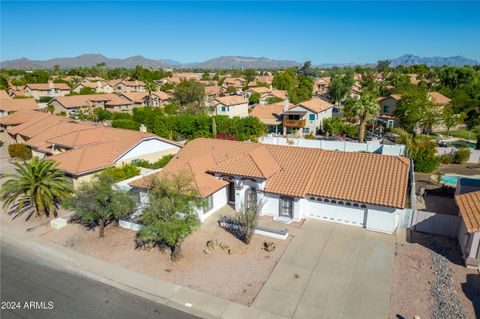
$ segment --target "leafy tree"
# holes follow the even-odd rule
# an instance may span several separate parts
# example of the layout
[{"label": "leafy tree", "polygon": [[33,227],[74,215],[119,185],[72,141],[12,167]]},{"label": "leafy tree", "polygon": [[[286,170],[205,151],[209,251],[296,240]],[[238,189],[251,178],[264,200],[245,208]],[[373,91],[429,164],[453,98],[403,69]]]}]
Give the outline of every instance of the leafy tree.
[{"label": "leafy tree", "polygon": [[113,185],[115,181],[113,177],[106,173],[96,175],[94,180],[88,182],[82,183],[76,191],[74,196],[68,206],[75,211],[75,216],[79,218],[84,224],[90,227],[99,226],[99,237],[104,237],[104,228],[112,221],[124,217],[133,211],[135,204],[135,198],[129,193],[116,189]]},{"label": "leafy tree", "polygon": [[157,169],[162,168],[168,164],[169,162],[174,156],[173,154],[168,154],[170,155],[166,155],[159,159],[158,161],[151,163],[145,160],[140,160],[135,162],[135,165],[139,167],[141,167],[153,169]]},{"label": "leafy tree", "polygon": [[449,132],[452,127],[454,127],[459,124],[462,123],[465,116],[464,114],[455,114],[452,107],[450,106],[445,106],[443,109],[443,122],[445,126],[447,129],[447,135],[449,135]]},{"label": "leafy tree", "polygon": [[347,72],[349,73],[343,74],[333,73],[331,77],[331,82],[328,91],[334,102],[338,104],[342,101],[352,88],[355,81],[351,72]]},{"label": "leafy tree", "polygon": [[429,173],[434,171],[438,166],[440,162],[441,158],[436,155],[436,144],[430,140],[426,139],[421,136],[415,136],[409,133],[404,130],[399,128],[395,128],[392,132],[398,135],[397,143],[406,145],[406,155],[413,160],[414,164],[414,168],[416,172],[420,172]]},{"label": "leafy tree", "polygon": [[217,134],[217,129],[215,117],[212,117],[212,132],[213,136],[216,136]]},{"label": "leafy tree", "polygon": [[210,78],[210,72],[207,70],[205,70],[202,75],[202,80],[209,80]]},{"label": "leafy tree", "polygon": [[1,76],[0,74],[0,89],[3,90],[8,90],[9,86],[8,81],[6,76],[2,74]]},{"label": "leafy tree", "polygon": [[250,95],[249,100],[249,104],[255,104],[259,103],[261,96],[259,93],[255,92],[254,92]]},{"label": "leafy tree", "polygon": [[312,68],[311,61],[305,61],[301,68],[297,71],[297,74],[302,76],[313,77],[316,75],[315,70]]},{"label": "leafy tree", "polygon": [[297,104],[304,101],[311,99],[312,95],[313,85],[313,81],[310,77],[304,76],[300,76],[298,79],[298,85],[292,88],[288,91],[289,98],[292,103]]},{"label": "leafy tree", "polygon": [[247,84],[255,80],[256,76],[256,71],[252,69],[248,69],[244,71],[244,74]]},{"label": "leafy tree", "polygon": [[167,178],[153,180],[149,194],[149,201],[148,206],[143,210],[142,221],[144,225],[139,232],[139,238],[145,242],[152,242],[158,245],[165,244],[171,249],[171,259],[176,262],[181,256],[181,245],[183,240],[199,226],[199,221],[196,211],[205,207],[205,201],[199,197],[197,192],[193,185],[191,178],[185,175],[172,175]]},{"label": "leafy tree", "polygon": [[234,86],[228,86],[227,89],[227,94],[236,94],[237,90]]},{"label": "leafy tree", "polygon": [[376,96],[366,91],[361,94],[360,98],[355,100],[355,101],[351,107],[351,112],[354,117],[359,120],[359,128],[358,139],[360,143],[363,143],[365,138],[365,133],[366,123],[379,113],[379,106],[376,100]]},{"label": "leafy tree", "polygon": [[202,84],[194,81],[189,81],[185,80],[177,85],[175,92],[175,97],[181,105],[192,104],[199,106],[202,104],[205,94],[204,88]]},{"label": "leafy tree", "polygon": [[400,127],[404,128],[408,132],[412,132],[417,126],[422,119],[422,117],[426,114],[426,110],[429,109],[432,104],[427,95],[427,92],[423,90],[413,89],[402,94],[400,101],[396,104],[395,116],[399,117],[400,123]]},{"label": "leafy tree", "polygon": [[94,110],[94,114],[97,121],[103,121],[112,119],[113,115],[112,112],[109,111],[99,107]]},{"label": "leafy tree", "polygon": [[274,96],[267,98],[267,104],[271,104],[278,103],[283,101],[283,99],[275,96]]},{"label": "leafy tree", "polygon": [[134,121],[130,119],[120,119],[116,120],[113,120],[112,123],[112,127],[116,128],[120,128],[134,130],[138,131],[140,127],[140,123]]},{"label": "leafy tree", "polygon": [[335,136],[340,135],[343,131],[343,126],[344,124],[340,118],[334,117],[336,118],[328,118],[324,119],[323,124],[323,131],[331,136]]},{"label": "leafy tree", "polygon": [[391,62],[390,60],[378,60],[376,68],[377,72],[385,73],[386,72],[389,70],[389,66]]},{"label": "leafy tree", "polygon": [[140,170],[136,164],[130,163],[128,164],[124,164],[120,166],[116,167],[111,167],[106,169],[102,171],[102,174],[107,174],[111,176],[115,182],[119,182],[138,175],[140,174]]},{"label": "leafy tree", "polygon": [[272,83],[272,86],[279,90],[289,90],[296,86],[295,70],[293,69],[288,69],[283,72],[281,72],[274,76]]},{"label": "leafy tree", "polygon": [[65,176],[62,172],[56,169],[57,164],[53,161],[34,157],[31,161],[19,163],[14,163],[15,167],[15,173],[9,174],[4,173],[0,174],[0,179],[7,179],[2,186],[0,190],[0,198],[3,202],[3,208],[15,208],[17,217],[22,214],[28,212],[27,220],[34,212],[36,216],[44,215],[48,216],[52,213],[56,216],[58,206],[61,200],[69,197],[72,191],[72,185],[70,179]]}]

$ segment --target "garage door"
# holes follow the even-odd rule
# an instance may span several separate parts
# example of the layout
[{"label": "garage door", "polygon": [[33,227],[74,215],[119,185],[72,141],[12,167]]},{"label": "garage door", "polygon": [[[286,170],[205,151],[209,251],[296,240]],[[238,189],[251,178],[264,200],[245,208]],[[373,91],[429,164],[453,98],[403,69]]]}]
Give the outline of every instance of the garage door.
[{"label": "garage door", "polygon": [[308,209],[308,216],[321,219],[323,220],[362,227],[364,227],[365,213],[366,209],[358,207],[346,206],[347,205],[338,204],[326,203],[315,200],[309,200]]}]

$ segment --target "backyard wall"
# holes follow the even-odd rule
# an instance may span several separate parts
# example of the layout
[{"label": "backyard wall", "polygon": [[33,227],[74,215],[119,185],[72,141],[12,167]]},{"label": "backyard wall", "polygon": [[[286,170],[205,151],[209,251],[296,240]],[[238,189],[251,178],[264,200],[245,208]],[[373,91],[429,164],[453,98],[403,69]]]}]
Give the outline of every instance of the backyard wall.
[{"label": "backyard wall", "polygon": [[461,220],[459,216],[440,214],[431,212],[421,211],[416,211],[413,218],[412,229],[416,231],[433,234],[445,236],[452,238],[457,238],[459,233],[459,229]]}]

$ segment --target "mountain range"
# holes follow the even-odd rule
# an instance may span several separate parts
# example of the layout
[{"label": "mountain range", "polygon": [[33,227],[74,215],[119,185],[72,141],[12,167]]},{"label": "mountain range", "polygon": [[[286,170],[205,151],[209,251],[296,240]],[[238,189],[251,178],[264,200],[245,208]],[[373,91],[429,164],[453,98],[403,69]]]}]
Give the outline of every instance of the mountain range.
[{"label": "mountain range", "polygon": [[[0,68],[9,69],[23,69],[27,70],[38,69],[47,69],[51,68],[55,65],[59,65],[63,68],[84,67],[91,67],[103,62],[109,67],[113,68],[118,67],[132,68],[138,65],[154,68],[190,68],[213,69],[247,69],[251,68],[258,69],[279,69],[300,66],[300,62],[289,60],[277,60],[264,57],[222,56],[210,59],[203,62],[187,63],[183,63],[168,59],[158,59],[158,60],[146,58],[140,55],[130,57],[123,59],[106,57],[100,54],[85,54],[75,57],[55,58],[47,60],[32,60],[25,58],[4,61],[0,62]],[[391,66],[405,65],[424,64],[428,66],[437,66],[448,65],[452,66],[475,65],[479,64],[477,61],[460,56],[446,57],[423,57],[407,54],[395,59],[391,59]],[[324,67],[360,65],[357,63],[325,63],[315,66],[320,67]],[[363,64],[366,65],[375,65],[375,63]]]}]

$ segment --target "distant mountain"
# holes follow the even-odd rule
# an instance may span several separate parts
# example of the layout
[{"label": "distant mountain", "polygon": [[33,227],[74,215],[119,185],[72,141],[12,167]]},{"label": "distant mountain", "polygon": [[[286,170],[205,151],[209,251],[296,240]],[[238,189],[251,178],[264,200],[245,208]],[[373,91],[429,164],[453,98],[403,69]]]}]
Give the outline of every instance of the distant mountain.
[{"label": "distant mountain", "polygon": [[240,69],[242,68],[247,69],[251,69],[270,68],[274,69],[279,68],[286,68],[290,67],[301,66],[301,63],[295,61],[285,60],[275,60],[264,57],[257,58],[253,57],[231,56],[221,56],[199,63],[192,65],[193,67],[209,69],[223,68],[224,69],[233,69],[231,68]]},{"label": "distant mountain", "polygon": [[[100,54],[84,54],[79,56],[67,58],[56,58],[48,60],[31,60],[24,58],[0,62],[0,68],[11,69],[24,69],[28,70],[37,69],[47,69],[51,68],[55,65],[59,65],[64,68],[83,67],[91,67],[103,62],[109,67],[120,67],[133,68],[138,65],[155,68],[165,67],[180,68],[226,69],[248,69],[252,68],[257,69],[265,68],[272,69],[278,69],[301,66],[301,63],[289,60],[275,60],[264,57],[222,56],[211,59],[203,62],[189,63],[183,63],[168,59],[161,59],[157,60],[151,59],[138,55],[122,59],[106,57]],[[449,65],[453,66],[474,65],[479,64],[477,61],[460,56],[448,57],[421,57],[407,54],[395,59],[391,59],[391,66],[406,65],[425,64],[428,66],[436,66]],[[330,68],[336,66],[349,66],[360,65],[357,63],[325,63],[315,66],[325,68]],[[375,66],[376,63],[362,64],[365,66]]]},{"label": "distant mountain", "polygon": [[463,66],[467,65],[471,66],[479,64],[476,60],[466,58],[462,56],[442,57],[423,57],[407,54],[395,59],[391,60],[390,66],[395,67],[399,65],[404,65],[404,66],[420,64],[424,64],[428,66],[441,66],[445,65],[454,66]]}]

